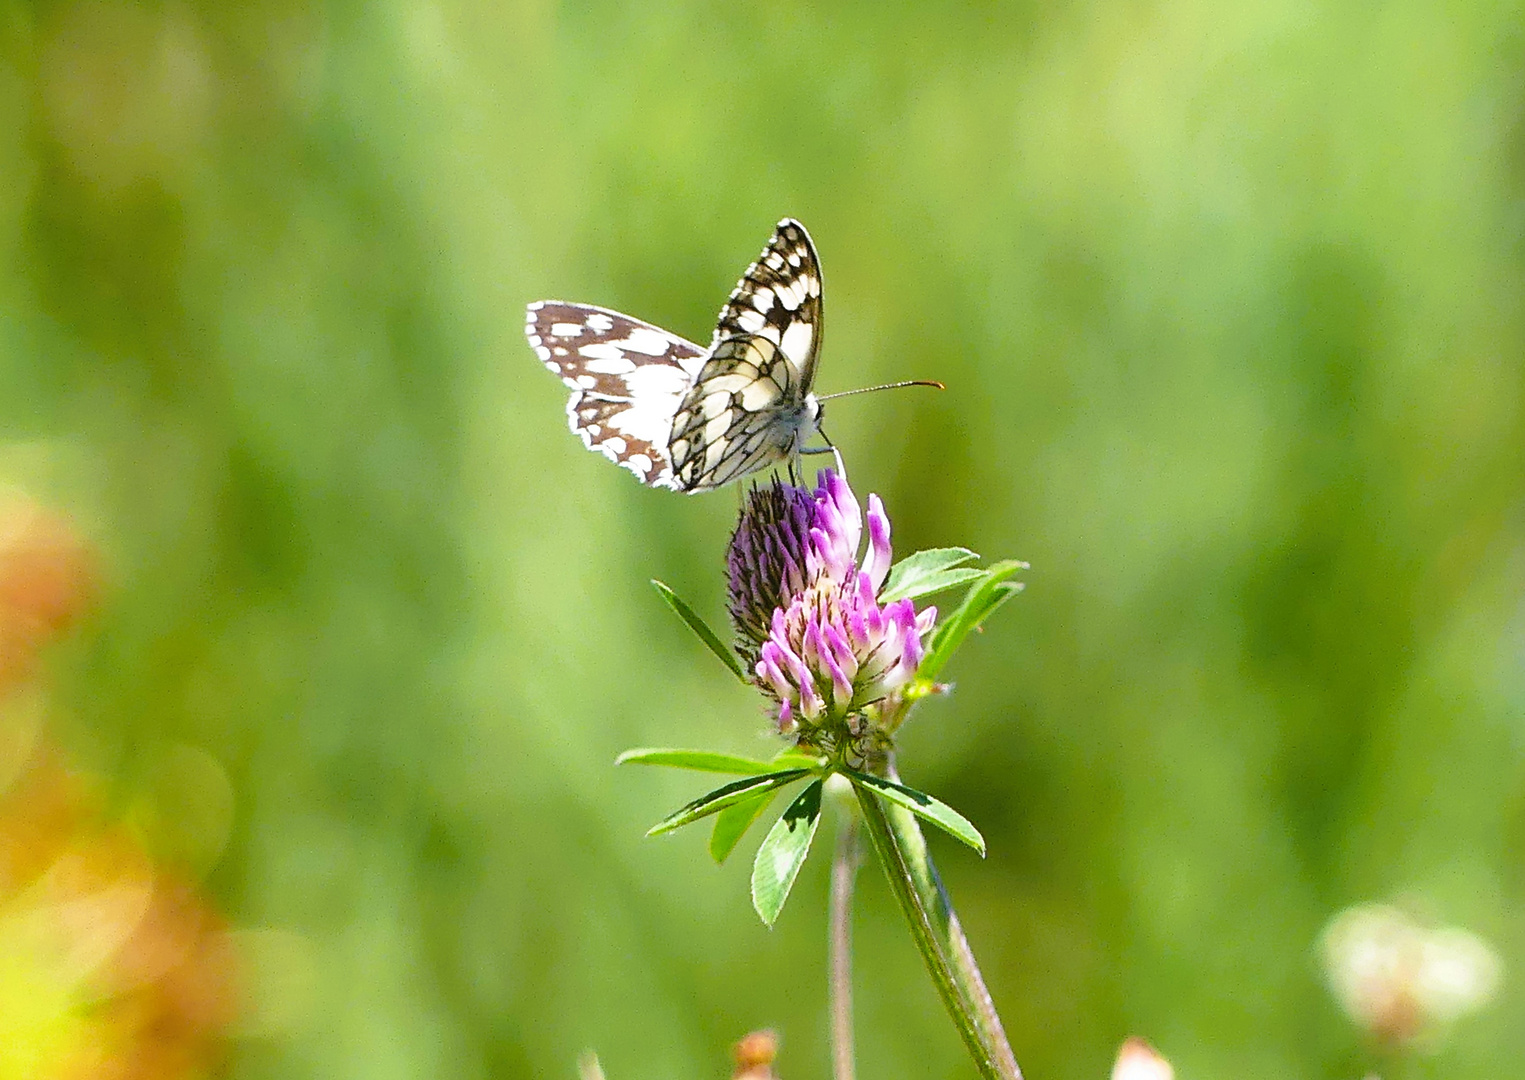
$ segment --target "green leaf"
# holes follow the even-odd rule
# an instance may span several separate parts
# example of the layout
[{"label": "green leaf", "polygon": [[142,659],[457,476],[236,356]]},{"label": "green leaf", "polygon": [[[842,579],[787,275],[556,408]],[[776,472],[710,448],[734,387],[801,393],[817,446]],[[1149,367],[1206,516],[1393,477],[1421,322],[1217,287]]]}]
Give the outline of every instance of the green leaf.
[{"label": "green leaf", "polygon": [[751,826],[772,802],[776,792],[771,790],[730,806],[716,814],[709,844],[709,852],[716,863],[723,863]]},{"label": "green leaf", "polygon": [[815,769],[825,765],[827,759],[821,755],[808,753],[795,747],[788,747],[777,754],[769,763],[770,771],[776,771],[783,768],[804,768]]},{"label": "green leaf", "polygon": [[791,768],[805,767],[803,762],[771,763],[728,754],[707,751],[659,748],[637,748],[625,751],[616,758],[615,765],[636,764],[663,766],[697,771],[749,776],[784,771]]},{"label": "green leaf", "polygon": [[724,644],[697,613],[663,582],[652,578],[651,583],[662,598],[716,656],[745,684],[749,681],[734,650]]},{"label": "green leaf", "polygon": [[751,885],[754,908],[766,926],[772,927],[781,911],[802,865],[807,856],[820,819],[823,780],[817,779],[805,789],[776,822],[759,848],[754,863]]},{"label": "green leaf", "polygon": [[[710,853],[717,863],[723,863],[751,826],[770,806],[776,791],[769,791],[727,808],[716,815],[709,844]],[[825,758],[805,752],[795,747],[789,747],[779,752],[770,762],[768,771],[778,771],[783,769],[800,768],[817,771],[827,763]]]},{"label": "green leaf", "polygon": [[972,823],[950,807],[931,796],[893,781],[854,770],[847,770],[846,775],[855,783],[880,795],[888,801],[900,806],[940,828],[975,850],[984,858],[986,847],[982,836]]},{"label": "green leaf", "polygon": [[882,604],[905,598],[918,599],[948,590],[978,579],[985,572],[975,567],[963,567],[938,572],[927,577],[908,590],[903,588],[897,589],[894,593],[880,597]]},{"label": "green leaf", "polygon": [[688,804],[648,830],[647,836],[655,836],[670,832],[756,795],[779,788],[810,774],[809,770],[796,769],[743,778],[714,790]]},{"label": "green leaf", "polygon": [[970,588],[960,606],[939,625],[917,673],[919,679],[934,680],[968,634],[981,624],[997,607],[1023,588],[1022,584],[1006,581],[1014,574],[1029,567],[1027,563],[1016,561],[1005,561],[988,568]]},{"label": "green leaf", "polygon": [[963,565],[979,558],[976,553],[962,548],[940,548],[916,552],[892,567],[879,594],[880,603],[886,603],[905,598],[917,598],[935,593],[978,578],[984,571]]}]

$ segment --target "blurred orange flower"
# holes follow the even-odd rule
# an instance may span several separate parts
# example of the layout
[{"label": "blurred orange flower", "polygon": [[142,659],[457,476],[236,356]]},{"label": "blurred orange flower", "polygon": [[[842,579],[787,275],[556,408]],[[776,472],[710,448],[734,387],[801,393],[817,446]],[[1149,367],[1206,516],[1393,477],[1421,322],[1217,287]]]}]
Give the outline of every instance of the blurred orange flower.
[{"label": "blurred orange flower", "polygon": [[775,1074],[772,1067],[777,1055],[778,1041],[776,1034],[770,1030],[751,1031],[734,1045],[733,1054],[735,1065],[734,1080],[775,1080]]},{"label": "blurred orange flower", "polygon": [[0,695],[30,675],[37,651],[50,638],[68,626],[86,608],[94,588],[94,567],[87,549],[65,521],[24,499],[0,501]]},{"label": "blurred orange flower", "polygon": [[[16,755],[0,778],[0,1080],[168,1080],[203,1075],[217,1063],[236,1008],[234,956],[224,922],[187,883],[157,864],[133,831],[109,821],[88,779],[68,766],[38,731],[3,740]],[[61,521],[25,503],[0,508],[0,705],[15,701],[43,643],[69,623],[87,604],[93,577],[86,548]],[[0,724],[27,725],[14,708],[0,717]]]}]

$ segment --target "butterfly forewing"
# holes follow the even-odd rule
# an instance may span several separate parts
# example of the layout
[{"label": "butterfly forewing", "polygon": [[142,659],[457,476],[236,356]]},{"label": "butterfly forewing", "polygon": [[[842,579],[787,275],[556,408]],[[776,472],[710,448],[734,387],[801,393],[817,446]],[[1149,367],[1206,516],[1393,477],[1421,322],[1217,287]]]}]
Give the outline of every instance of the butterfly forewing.
[{"label": "butterfly forewing", "polygon": [[529,305],[525,333],[537,356],[572,392],[566,409],[570,427],[587,446],[632,471],[645,485],[657,487],[676,486],[668,450],[673,414],[704,363],[707,350],[655,326],[608,309],[558,301],[542,301]]},{"label": "butterfly forewing", "polygon": [[765,337],[778,347],[793,366],[804,392],[812,385],[822,330],[822,282],[818,259],[808,234],[801,223],[786,217],[779,224],[757,261],[749,266],[719,314],[712,350],[727,338],[754,335]]}]

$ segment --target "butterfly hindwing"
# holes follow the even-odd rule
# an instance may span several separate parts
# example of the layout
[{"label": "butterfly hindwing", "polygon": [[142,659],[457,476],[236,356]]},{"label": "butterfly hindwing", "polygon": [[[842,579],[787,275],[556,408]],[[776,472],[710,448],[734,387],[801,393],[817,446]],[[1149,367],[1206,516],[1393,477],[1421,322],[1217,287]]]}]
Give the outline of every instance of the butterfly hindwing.
[{"label": "butterfly hindwing", "polygon": [[770,340],[759,335],[744,335],[721,340],[675,413],[669,450],[678,487],[692,491],[718,487],[783,456],[794,446],[799,424],[790,419],[798,409],[791,404],[801,397],[793,367]]},{"label": "butterfly hindwing", "polygon": [[659,328],[608,309],[558,301],[541,301],[528,306],[525,336],[540,359],[572,392],[566,409],[570,428],[586,445],[627,468],[648,486],[675,487],[668,448],[673,414],[704,363],[707,350]]}]

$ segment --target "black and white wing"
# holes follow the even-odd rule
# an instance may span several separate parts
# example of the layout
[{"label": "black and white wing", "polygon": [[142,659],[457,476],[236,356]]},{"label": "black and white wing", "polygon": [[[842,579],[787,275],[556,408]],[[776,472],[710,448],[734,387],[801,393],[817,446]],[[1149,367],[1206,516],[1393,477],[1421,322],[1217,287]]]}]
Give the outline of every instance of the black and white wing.
[{"label": "black and white wing", "polygon": [[674,415],[704,365],[708,350],[661,329],[625,315],[595,306],[555,301],[540,301],[527,306],[526,337],[538,357],[572,391],[567,407],[569,427],[589,447],[633,472],[643,484],[654,487],[677,488],[669,450]]},{"label": "black and white wing", "polygon": [[818,429],[818,408],[811,392],[822,335],[822,279],[818,260],[808,233],[800,223],[788,218],[781,220],[762,254],[747,270],[720,313],[710,352],[674,414],[669,448],[675,487],[691,493],[718,487],[798,452],[801,443]]},{"label": "black and white wing", "polygon": [[755,263],[750,265],[720,311],[711,347],[712,351],[725,339],[750,335],[764,336],[785,354],[805,392],[811,386],[820,345],[822,316],[822,281],[818,257],[808,233],[800,222],[786,217],[777,224],[773,235]]}]

